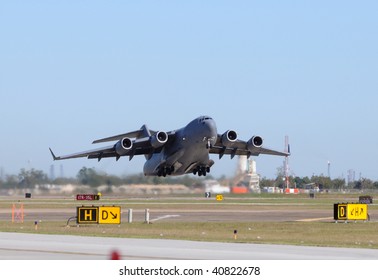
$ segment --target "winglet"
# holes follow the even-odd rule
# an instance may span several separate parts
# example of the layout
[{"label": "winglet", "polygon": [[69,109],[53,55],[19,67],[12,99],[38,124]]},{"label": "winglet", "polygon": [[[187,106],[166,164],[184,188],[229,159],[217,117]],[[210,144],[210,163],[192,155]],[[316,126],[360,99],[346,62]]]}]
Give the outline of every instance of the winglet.
[{"label": "winglet", "polygon": [[49,148],[50,151],[54,161],[59,159],[60,158],[56,157],[51,148]]}]

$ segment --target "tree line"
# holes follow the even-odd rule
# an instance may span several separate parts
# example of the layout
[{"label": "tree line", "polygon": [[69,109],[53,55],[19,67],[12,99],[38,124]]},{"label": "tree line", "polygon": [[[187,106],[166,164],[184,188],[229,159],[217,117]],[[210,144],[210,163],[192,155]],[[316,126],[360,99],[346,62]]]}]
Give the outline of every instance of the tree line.
[{"label": "tree line", "polygon": [[[378,189],[378,181],[373,181],[366,178],[362,178],[357,181],[347,183],[345,179],[341,178],[332,179],[326,176],[321,175],[316,177],[315,175],[311,177],[307,177],[289,176],[289,183],[290,187],[294,188],[295,187],[301,189],[311,188],[316,187],[320,190],[340,190],[353,189],[357,190],[370,189]],[[260,186],[275,186],[280,188],[284,188],[286,182],[284,181],[282,176],[278,176],[275,180],[263,178],[260,182]]]},{"label": "tree line", "polygon": [[[225,175],[219,178],[215,178],[210,175],[203,177],[188,175],[173,177],[149,177],[145,176],[141,173],[122,176],[110,175],[92,168],[82,167],[74,178],[50,178],[43,171],[34,169],[27,170],[22,168],[17,175],[6,175],[0,178],[0,189],[21,188],[19,189],[32,188],[37,185],[65,185],[70,184],[83,185],[87,185],[94,188],[105,185],[112,186],[117,186],[135,184],[157,185],[162,184],[177,184],[184,185],[188,187],[194,187],[203,186],[204,180],[213,179],[218,180],[221,185],[230,186],[235,183],[232,178],[227,178]],[[362,178],[358,181],[347,183],[344,179],[340,178],[332,179],[321,174],[320,176],[304,177],[293,176],[289,177],[290,187],[294,187],[302,189],[306,188],[317,187],[321,190],[366,189],[378,189],[378,181],[373,181],[366,178]],[[269,179],[264,177],[260,179],[260,187],[272,187],[285,188],[285,182],[282,175],[278,174],[275,179]]]}]

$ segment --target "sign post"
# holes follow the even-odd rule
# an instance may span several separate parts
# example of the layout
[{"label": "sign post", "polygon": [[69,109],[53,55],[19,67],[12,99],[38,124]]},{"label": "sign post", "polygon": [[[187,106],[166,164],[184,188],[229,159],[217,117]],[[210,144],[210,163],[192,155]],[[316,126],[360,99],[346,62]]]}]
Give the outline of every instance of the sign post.
[{"label": "sign post", "polygon": [[128,223],[132,223],[133,215],[133,209],[130,208],[128,211]]},{"label": "sign post", "polygon": [[149,209],[145,209],[145,223],[149,224],[150,222],[150,216]]}]

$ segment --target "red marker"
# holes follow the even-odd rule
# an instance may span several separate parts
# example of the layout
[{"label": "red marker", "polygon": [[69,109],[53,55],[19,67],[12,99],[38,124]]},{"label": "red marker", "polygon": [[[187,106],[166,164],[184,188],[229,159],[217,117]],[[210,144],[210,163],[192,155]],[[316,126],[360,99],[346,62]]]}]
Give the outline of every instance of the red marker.
[{"label": "red marker", "polygon": [[121,258],[120,254],[119,253],[119,252],[114,250],[114,251],[111,252],[111,256],[110,260],[120,260]]}]

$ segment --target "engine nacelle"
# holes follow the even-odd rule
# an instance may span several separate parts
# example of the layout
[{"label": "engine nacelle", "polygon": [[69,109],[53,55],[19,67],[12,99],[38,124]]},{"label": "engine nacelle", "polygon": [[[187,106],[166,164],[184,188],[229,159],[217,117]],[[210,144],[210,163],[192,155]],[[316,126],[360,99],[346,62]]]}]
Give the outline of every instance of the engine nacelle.
[{"label": "engine nacelle", "polygon": [[259,148],[263,145],[263,141],[262,137],[258,136],[253,136],[249,141],[248,139],[247,146],[248,150],[252,152],[257,148]]},{"label": "engine nacelle", "polygon": [[233,130],[227,130],[222,136],[221,140],[223,145],[227,147],[232,146],[233,143],[236,142],[237,138],[237,133]]},{"label": "engine nacelle", "polygon": [[132,148],[133,144],[132,140],[129,138],[126,137],[122,139],[115,144],[115,150],[117,154],[121,156],[124,155]]},{"label": "engine nacelle", "polygon": [[158,148],[164,145],[168,140],[168,136],[166,132],[160,131],[155,134],[156,135],[151,136],[150,141],[151,146],[154,148]]}]

